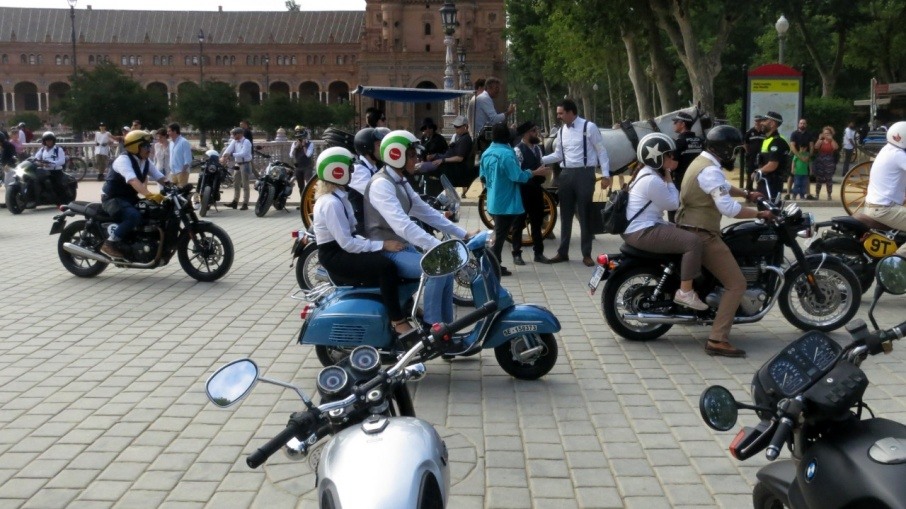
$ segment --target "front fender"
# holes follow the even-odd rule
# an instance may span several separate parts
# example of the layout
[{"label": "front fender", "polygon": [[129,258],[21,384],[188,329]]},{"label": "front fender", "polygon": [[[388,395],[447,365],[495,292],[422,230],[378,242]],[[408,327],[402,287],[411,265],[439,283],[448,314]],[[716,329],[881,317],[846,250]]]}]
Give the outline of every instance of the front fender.
[{"label": "front fender", "polygon": [[515,338],[527,334],[555,333],[561,331],[561,324],[554,314],[545,307],[534,304],[523,304],[510,307],[495,315],[487,333],[483,348],[492,348],[502,345]]},{"label": "front fender", "polygon": [[[784,507],[805,507],[800,505],[791,506],[790,503],[791,488],[795,485],[796,473],[796,467],[791,460],[782,460],[770,463],[757,472],[757,478],[767,490],[783,503]],[[801,493],[797,498],[801,499]]]}]

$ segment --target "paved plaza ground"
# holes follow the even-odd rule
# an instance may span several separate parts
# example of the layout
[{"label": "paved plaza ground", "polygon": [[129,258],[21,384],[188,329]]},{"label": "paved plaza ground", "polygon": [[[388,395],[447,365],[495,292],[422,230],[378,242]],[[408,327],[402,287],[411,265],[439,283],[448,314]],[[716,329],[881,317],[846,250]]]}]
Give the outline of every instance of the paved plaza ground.
[{"label": "paved plaza ground", "polygon": [[[57,236],[48,236],[54,209],[45,208],[13,216],[0,209],[0,293],[3,305],[0,330],[0,508],[113,507],[125,508],[162,507],[315,507],[314,480],[309,463],[291,463],[279,453],[269,465],[255,471],[246,466],[244,457],[278,432],[300,404],[295,395],[272,385],[259,385],[248,399],[230,409],[217,409],[204,398],[204,382],[217,366],[247,355],[257,360],[266,376],[291,381],[311,392],[319,365],[312,348],[296,344],[301,304],[289,298],[296,286],[290,263],[291,230],[300,224],[298,214],[272,211],[265,217],[224,208],[208,217],[229,232],[237,252],[231,273],[217,283],[198,283],[184,274],[177,262],[153,272],[110,268],[94,279],[80,279],[66,272],[57,259]],[[734,327],[733,343],[749,352],[748,359],[711,358],[703,352],[707,328],[676,326],[661,340],[637,344],[613,336],[602,318],[599,296],[590,297],[585,286],[591,270],[581,264],[576,237],[569,264],[512,266],[507,247],[502,261],[516,273],[502,281],[518,301],[546,304],[561,321],[559,362],[541,381],[518,381],[503,373],[491,352],[451,362],[431,361],[426,380],[412,386],[417,414],[438,427],[450,447],[452,470],[450,508],[749,507],[755,472],[766,463],[762,455],[740,464],[726,450],[735,433],[714,433],[702,423],[698,413],[698,394],[710,384],[723,384],[745,401],[753,372],[776,351],[800,335],[774,310],[760,323]],[[893,354],[870,359],[863,366],[872,382],[865,399],[879,415],[906,421],[906,344],[898,344]],[[888,326],[903,320],[904,297],[886,297],[879,306],[879,322]],[[617,237],[598,235],[594,253],[617,250]],[[472,230],[480,225],[475,207],[464,207],[463,225]],[[820,220],[842,212],[838,208],[813,208]],[[756,424],[755,416],[744,412],[740,424]],[[865,318],[870,301],[866,297],[858,316]],[[547,241],[547,255],[553,256],[556,241]],[[83,197],[97,191],[85,183]],[[845,342],[845,331],[832,336]]]}]

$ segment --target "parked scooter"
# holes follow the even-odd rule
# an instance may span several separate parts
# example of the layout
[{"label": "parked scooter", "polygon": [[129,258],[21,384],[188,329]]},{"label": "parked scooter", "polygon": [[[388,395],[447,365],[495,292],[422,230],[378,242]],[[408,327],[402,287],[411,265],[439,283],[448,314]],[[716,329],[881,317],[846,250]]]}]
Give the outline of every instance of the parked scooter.
[{"label": "parked scooter", "polygon": [[[862,399],[869,382],[859,366],[867,356],[891,352],[892,342],[906,335],[906,321],[888,330],[878,330],[872,311],[883,292],[899,295],[906,292],[906,260],[893,256],[880,261],[877,273],[877,287],[869,316],[876,331],[870,333],[863,320],[855,320],[846,326],[854,341],[843,348],[823,332],[809,331],[759,368],[752,382],[753,405],[738,403],[726,388],[712,385],[701,394],[700,411],[707,426],[724,432],[735,426],[740,408],[754,410],[762,420],[756,427],[743,427],[728,449],[736,459],[743,461],[765,449],[768,461],[775,461],[785,444],[791,450],[792,458],[767,465],[758,471],[752,502],[756,509],[786,507],[794,509],[873,508],[906,508],[906,425],[876,416]],[[862,410],[869,410],[870,418],[862,419]]]},{"label": "parked scooter", "polygon": [[[368,345],[356,347],[349,357],[337,365],[323,368],[316,379],[321,404],[317,407],[295,386],[260,376],[258,366],[250,359],[239,359],[221,368],[210,377],[206,385],[207,397],[217,406],[228,407],[244,398],[258,381],[293,389],[301,398],[306,408],[292,414],[285,429],[246,459],[247,466],[257,468],[281,448],[292,459],[303,459],[322,438],[332,436],[320,452],[317,468],[318,502],[322,509],[333,508],[382,509],[386,508],[441,509],[447,506],[450,485],[449,460],[446,445],[431,424],[416,417],[406,383],[421,380],[427,372],[423,363],[409,365],[420,357],[440,355],[452,347],[452,333],[481,319],[495,309],[495,302],[489,304],[452,323],[435,325],[430,332],[422,332],[412,345],[392,367],[382,371],[378,350]],[[448,241],[431,250],[422,260],[423,269],[433,277],[448,274],[467,262],[467,251],[460,241]]]},{"label": "parked scooter", "polygon": [[269,163],[254,185],[258,193],[258,199],[255,206],[255,215],[262,218],[268,211],[272,205],[277,210],[285,210],[286,202],[293,190],[293,180],[294,170],[291,166],[272,156],[259,152],[255,153],[261,157],[269,159]]},{"label": "parked scooter", "polygon": [[205,153],[206,159],[198,162],[198,166],[200,167],[197,188],[197,195],[199,203],[199,207],[198,212],[200,217],[205,217],[209,209],[212,205],[216,208],[218,203],[221,199],[221,185],[228,174],[228,169],[219,162],[219,153],[215,150],[209,150]]},{"label": "parked scooter", "polygon": [[[64,172],[62,177],[63,189],[55,189],[48,175],[49,170],[40,168],[41,162],[29,157],[17,165],[6,177],[6,203],[10,212],[15,215],[22,213],[26,208],[35,208],[41,205],[57,205],[61,203],[67,203],[76,199],[78,181]],[[37,192],[36,181],[40,179],[41,191],[39,197]]]},{"label": "parked scooter", "polygon": [[[480,321],[471,331],[456,336],[451,340],[457,346],[444,355],[448,358],[473,355],[484,349],[493,349],[498,363],[509,375],[522,379],[536,379],[548,373],[556,363],[558,348],[554,334],[560,330],[560,323],[548,309],[536,304],[515,305],[510,293],[500,285],[498,277],[494,272],[495,260],[489,249],[481,249],[477,262],[477,269],[462,276],[470,281],[475,306],[480,307],[494,300],[499,308],[495,313]],[[300,313],[304,321],[299,336],[300,344],[314,345],[319,361],[326,366],[333,365],[347,356],[352,349],[361,345],[371,345],[378,349],[385,358],[395,358],[408,348],[404,335],[401,339],[391,330],[388,316],[380,298],[380,289],[371,287],[340,286],[324,283],[303,294],[303,299],[310,302]],[[411,281],[402,283],[399,290],[404,309],[411,309],[410,320],[422,326],[417,311],[425,280],[424,275],[417,284]],[[478,253],[478,246],[486,246],[488,232],[481,232],[469,240],[469,252]],[[434,356],[429,354],[421,358],[424,362]]]}]

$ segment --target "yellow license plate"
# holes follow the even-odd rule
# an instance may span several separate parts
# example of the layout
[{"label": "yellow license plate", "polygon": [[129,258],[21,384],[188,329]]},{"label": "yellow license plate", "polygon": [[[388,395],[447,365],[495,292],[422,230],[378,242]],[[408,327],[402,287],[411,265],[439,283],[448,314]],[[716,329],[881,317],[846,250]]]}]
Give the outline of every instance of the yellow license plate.
[{"label": "yellow license plate", "polygon": [[875,258],[882,258],[893,254],[897,249],[896,243],[884,236],[876,233],[870,233],[863,241],[863,247],[868,255]]}]

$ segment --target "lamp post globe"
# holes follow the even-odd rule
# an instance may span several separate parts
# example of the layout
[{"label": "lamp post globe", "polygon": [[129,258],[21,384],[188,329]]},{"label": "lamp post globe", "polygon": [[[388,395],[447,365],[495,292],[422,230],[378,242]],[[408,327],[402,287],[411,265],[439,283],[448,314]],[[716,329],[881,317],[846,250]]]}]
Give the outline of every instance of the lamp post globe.
[{"label": "lamp post globe", "polygon": [[780,17],[776,22],[775,25],[779,40],[779,63],[783,64],[784,56],[784,47],[785,37],[790,27],[790,24],[786,17],[782,13]]}]

